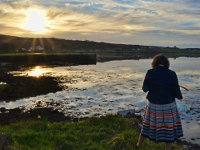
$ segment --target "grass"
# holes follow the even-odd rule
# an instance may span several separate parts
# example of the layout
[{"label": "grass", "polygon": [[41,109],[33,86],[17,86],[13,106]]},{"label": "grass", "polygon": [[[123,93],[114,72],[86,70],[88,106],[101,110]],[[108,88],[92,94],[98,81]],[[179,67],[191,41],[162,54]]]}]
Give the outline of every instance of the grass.
[{"label": "grass", "polygon": [[[0,127],[0,134],[5,134],[10,136],[13,142],[7,149],[12,150],[134,150],[139,134],[139,129],[140,131],[138,120],[133,118],[129,119],[116,115],[108,115],[99,118],[95,117],[90,118],[82,120],[77,122],[73,122],[65,124],[57,123],[49,123],[46,119],[31,121],[25,121],[12,124],[5,126]],[[164,143],[156,143],[147,139],[146,139],[141,148],[138,149],[143,150],[159,150],[164,149],[165,146]],[[177,150],[181,150],[183,149],[179,146],[173,143],[173,147]]]}]

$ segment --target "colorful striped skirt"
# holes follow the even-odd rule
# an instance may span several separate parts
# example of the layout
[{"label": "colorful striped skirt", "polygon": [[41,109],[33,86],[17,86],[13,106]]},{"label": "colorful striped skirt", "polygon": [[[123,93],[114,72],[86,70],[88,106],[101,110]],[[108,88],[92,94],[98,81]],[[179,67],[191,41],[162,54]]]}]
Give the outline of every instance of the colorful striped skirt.
[{"label": "colorful striped skirt", "polygon": [[149,102],[148,101],[143,118],[143,127],[141,133],[143,136],[147,137],[151,140],[153,140],[157,142],[173,142],[177,140],[178,138],[183,136],[183,134],[180,116],[178,111],[177,109],[176,102],[175,102],[168,104],[161,105],[159,104],[153,104]]}]

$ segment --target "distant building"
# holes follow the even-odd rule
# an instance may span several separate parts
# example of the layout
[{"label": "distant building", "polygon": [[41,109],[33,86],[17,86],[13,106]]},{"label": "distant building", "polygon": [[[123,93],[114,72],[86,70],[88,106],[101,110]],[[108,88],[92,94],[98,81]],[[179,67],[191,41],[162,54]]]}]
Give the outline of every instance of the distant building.
[{"label": "distant building", "polygon": [[45,49],[39,45],[34,47],[29,47],[31,48],[27,51],[34,51],[32,50],[41,51]]},{"label": "distant building", "polygon": [[26,48],[21,48],[22,51],[27,51]]},{"label": "distant building", "polygon": [[45,49],[39,45],[38,46],[37,45],[35,49],[40,51]]}]

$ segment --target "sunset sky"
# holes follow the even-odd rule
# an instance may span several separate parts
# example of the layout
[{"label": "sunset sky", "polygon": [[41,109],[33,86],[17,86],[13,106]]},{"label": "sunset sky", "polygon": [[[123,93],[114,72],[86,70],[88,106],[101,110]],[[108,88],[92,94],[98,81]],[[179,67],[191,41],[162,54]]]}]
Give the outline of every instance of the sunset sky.
[{"label": "sunset sky", "polygon": [[27,37],[52,37],[68,39],[81,40],[101,41],[106,42],[132,44],[162,46],[177,46],[182,48],[189,47],[193,47],[200,48],[200,0],[0,0],[0,34],[4,34]]}]

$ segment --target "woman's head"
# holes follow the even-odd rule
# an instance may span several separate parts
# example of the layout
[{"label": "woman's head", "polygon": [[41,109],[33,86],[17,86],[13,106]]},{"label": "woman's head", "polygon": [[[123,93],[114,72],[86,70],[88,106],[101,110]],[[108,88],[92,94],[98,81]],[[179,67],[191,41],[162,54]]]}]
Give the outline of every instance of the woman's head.
[{"label": "woman's head", "polygon": [[159,55],[154,56],[152,64],[152,68],[155,68],[161,65],[166,67],[169,68],[170,64],[168,58],[162,54],[157,54]]}]

